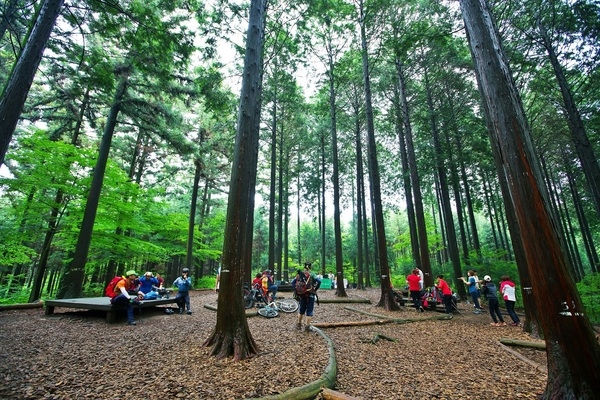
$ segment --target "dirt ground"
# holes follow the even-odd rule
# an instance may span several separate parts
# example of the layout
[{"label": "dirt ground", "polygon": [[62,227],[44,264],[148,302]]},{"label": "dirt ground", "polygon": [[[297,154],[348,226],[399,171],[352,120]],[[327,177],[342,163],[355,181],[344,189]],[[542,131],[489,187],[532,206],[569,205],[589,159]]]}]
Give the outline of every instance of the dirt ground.
[{"label": "dirt ground", "polygon": [[[45,316],[42,309],[0,311],[0,345],[4,354],[0,369],[0,399],[158,399],[245,399],[280,393],[320,378],[328,361],[327,344],[318,334],[295,329],[296,314],[282,314],[277,318],[250,317],[247,322],[261,353],[245,361],[217,360],[210,356],[210,348],[201,346],[215,328],[216,312],[205,308],[206,304],[216,305],[217,295],[211,291],[197,291],[192,294],[193,315],[166,315],[163,308],[143,309],[136,326],[126,326],[124,315],[116,324],[106,324],[103,313],[56,308],[55,315]],[[390,313],[376,306],[380,296],[380,289],[348,291],[350,298],[368,298],[372,304],[322,304],[315,307],[314,323],[374,320],[356,310],[402,318],[423,318],[419,322],[321,329],[335,344],[338,367],[336,390],[359,399],[535,399],[545,389],[546,373],[542,372],[546,364],[545,352],[514,349],[541,366],[532,366],[499,346],[499,338],[534,341],[518,327],[491,327],[488,313],[474,315],[469,304],[459,304],[459,311],[451,320],[426,320],[440,314],[430,311],[418,314],[413,308]],[[335,299],[333,291],[320,290],[320,299]],[[393,340],[371,341],[378,334]]]}]

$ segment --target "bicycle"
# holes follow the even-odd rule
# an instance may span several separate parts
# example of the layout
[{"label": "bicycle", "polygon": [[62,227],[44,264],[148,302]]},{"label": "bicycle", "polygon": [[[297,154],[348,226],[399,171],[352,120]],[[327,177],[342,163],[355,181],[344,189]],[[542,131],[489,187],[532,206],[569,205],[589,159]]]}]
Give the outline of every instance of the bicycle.
[{"label": "bicycle", "polygon": [[258,309],[258,314],[266,318],[273,318],[279,315],[278,310],[287,313],[292,313],[298,310],[299,304],[295,299],[291,298],[287,299],[276,300],[269,303],[263,307]]},{"label": "bicycle", "polygon": [[258,285],[254,285],[251,289],[244,287],[243,292],[244,307],[247,309],[252,308],[255,304],[259,303],[270,304],[271,300],[270,296],[266,293],[262,287]]}]

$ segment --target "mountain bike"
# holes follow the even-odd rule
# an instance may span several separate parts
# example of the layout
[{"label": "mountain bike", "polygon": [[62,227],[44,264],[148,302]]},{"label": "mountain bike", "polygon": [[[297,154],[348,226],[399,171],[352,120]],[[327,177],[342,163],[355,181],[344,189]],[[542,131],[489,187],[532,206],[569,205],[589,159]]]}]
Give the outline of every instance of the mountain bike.
[{"label": "mountain bike", "polygon": [[273,318],[279,315],[278,310],[287,313],[292,313],[298,310],[299,304],[294,298],[287,299],[275,300],[263,307],[258,309],[258,314],[266,318]]},{"label": "mountain bike", "polygon": [[271,301],[270,295],[266,292],[264,290],[261,285],[255,285],[250,289],[244,286],[243,293],[244,305],[246,309],[252,308],[256,304],[263,303],[268,305]]}]

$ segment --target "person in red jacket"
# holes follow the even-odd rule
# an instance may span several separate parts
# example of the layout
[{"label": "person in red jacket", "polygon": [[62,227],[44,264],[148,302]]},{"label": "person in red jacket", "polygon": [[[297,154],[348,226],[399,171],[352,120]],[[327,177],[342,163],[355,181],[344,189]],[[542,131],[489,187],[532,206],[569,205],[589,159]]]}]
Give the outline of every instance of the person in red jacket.
[{"label": "person in red jacket", "polygon": [[442,301],[445,307],[446,314],[452,315],[452,290],[444,279],[444,275],[437,275],[437,282],[436,287],[441,291],[443,296]]},{"label": "person in red jacket", "polygon": [[421,302],[421,291],[419,270],[420,269],[416,268],[407,276],[406,280],[408,284],[409,288],[410,295],[414,305],[416,311],[424,312]]}]

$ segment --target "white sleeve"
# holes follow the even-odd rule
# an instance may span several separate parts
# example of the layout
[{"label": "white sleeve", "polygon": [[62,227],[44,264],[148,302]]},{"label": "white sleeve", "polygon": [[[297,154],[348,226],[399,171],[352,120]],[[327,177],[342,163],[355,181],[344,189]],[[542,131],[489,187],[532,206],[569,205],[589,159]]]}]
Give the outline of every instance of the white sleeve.
[{"label": "white sleeve", "polygon": [[130,298],[130,296],[124,286],[120,288],[121,293],[127,297],[129,300]]}]

